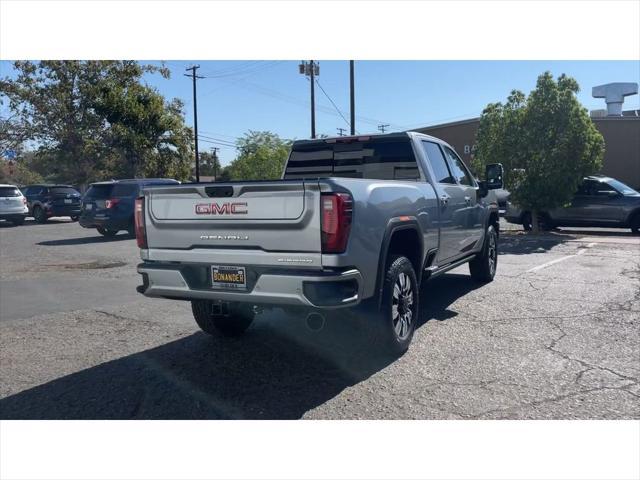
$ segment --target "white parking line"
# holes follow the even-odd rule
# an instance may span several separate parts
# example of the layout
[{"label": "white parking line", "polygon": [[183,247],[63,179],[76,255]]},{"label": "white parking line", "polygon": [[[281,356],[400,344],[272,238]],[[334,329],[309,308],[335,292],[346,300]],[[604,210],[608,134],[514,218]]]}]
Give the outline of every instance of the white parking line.
[{"label": "white parking line", "polygon": [[588,249],[593,247],[597,243],[590,243],[586,245],[586,247],[581,249],[575,254],[565,256],[542,264],[532,268],[526,271],[526,273],[534,272],[538,271],[547,267],[563,261],[567,259],[581,255]]}]

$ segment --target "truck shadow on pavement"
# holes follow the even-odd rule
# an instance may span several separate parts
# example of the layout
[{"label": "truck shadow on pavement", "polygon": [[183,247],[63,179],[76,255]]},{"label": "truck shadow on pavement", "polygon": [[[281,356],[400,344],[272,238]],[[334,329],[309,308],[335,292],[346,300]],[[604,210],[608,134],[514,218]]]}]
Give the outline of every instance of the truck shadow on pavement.
[{"label": "truck shadow on pavement", "polygon": [[90,237],[80,237],[65,239],[41,241],[37,243],[37,245],[48,246],[67,246],[88,244],[105,243],[126,240],[130,240],[135,241],[135,238],[125,234],[120,234],[113,237],[107,237],[102,235]]},{"label": "truck shadow on pavement", "polygon": [[[0,418],[7,419],[299,419],[308,412],[332,399],[346,388],[363,381],[392,363],[397,359],[371,355],[372,338],[359,322],[367,322],[366,317],[347,321],[341,317],[331,317],[321,332],[310,332],[301,318],[288,316],[278,310],[259,319],[242,339],[226,339],[211,337],[199,332],[154,348],[101,364],[57,379],[0,400]],[[421,316],[421,325],[432,319],[441,321],[457,314],[447,309],[454,301],[480,285],[471,281],[468,275],[448,274],[422,286],[423,305]]]}]

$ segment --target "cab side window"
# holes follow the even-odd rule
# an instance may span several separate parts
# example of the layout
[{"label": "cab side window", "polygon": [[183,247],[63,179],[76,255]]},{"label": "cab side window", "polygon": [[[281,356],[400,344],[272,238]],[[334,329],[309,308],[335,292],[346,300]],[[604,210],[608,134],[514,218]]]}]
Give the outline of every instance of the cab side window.
[{"label": "cab side window", "polygon": [[592,195],[593,185],[594,182],[592,181],[587,180],[580,184],[577,191],[575,195],[580,196],[585,196]]},{"label": "cab side window", "polygon": [[445,155],[447,156],[449,165],[450,165],[452,174],[458,181],[461,185],[470,186],[475,186],[471,176],[466,167],[462,161],[453,150],[446,146],[444,146]]},{"label": "cab side window", "polygon": [[434,181],[441,183],[456,184],[456,180],[454,179],[439,145],[433,142],[423,140],[422,144],[428,160],[435,176]]},{"label": "cab side window", "polygon": [[594,193],[594,195],[599,196],[609,196],[612,194],[617,194],[618,192],[612,186],[605,182],[594,182],[595,186]]}]

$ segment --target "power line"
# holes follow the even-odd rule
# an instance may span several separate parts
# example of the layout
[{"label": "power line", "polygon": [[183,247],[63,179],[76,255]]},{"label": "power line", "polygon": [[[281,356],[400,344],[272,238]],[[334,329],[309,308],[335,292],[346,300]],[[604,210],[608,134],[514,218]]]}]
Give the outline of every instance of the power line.
[{"label": "power line", "polygon": [[223,149],[236,149],[236,147],[234,146],[221,144],[218,142],[216,142],[205,139],[200,138],[200,142],[216,145],[220,145],[220,148]]},{"label": "power line", "polygon": [[385,133],[385,129],[391,125],[387,124],[381,124],[379,125],[378,126],[378,130],[382,132],[383,133]]},{"label": "power line", "polygon": [[349,127],[351,125],[350,124],[342,113],[338,108],[336,104],[335,103],[316,79],[316,84],[317,82],[318,86],[327,98],[331,103],[335,109]]},{"label": "power line", "polygon": [[200,141],[206,141],[206,142],[235,148],[236,144],[234,143],[218,139],[212,138],[207,136],[199,135],[198,137]]},{"label": "power line", "polygon": [[346,129],[344,128],[339,127],[337,128],[338,132],[338,136],[345,136]]},{"label": "power line", "polygon": [[[232,82],[232,84],[244,89],[256,92],[269,97],[289,103],[302,106],[306,109],[308,105],[307,101],[284,94],[276,90],[241,79]],[[316,110],[325,113],[336,116],[340,116],[339,115],[334,108],[326,106],[320,104],[316,104]],[[381,120],[359,115],[355,118],[361,121],[361,122],[377,126],[378,124],[383,123]]]}]

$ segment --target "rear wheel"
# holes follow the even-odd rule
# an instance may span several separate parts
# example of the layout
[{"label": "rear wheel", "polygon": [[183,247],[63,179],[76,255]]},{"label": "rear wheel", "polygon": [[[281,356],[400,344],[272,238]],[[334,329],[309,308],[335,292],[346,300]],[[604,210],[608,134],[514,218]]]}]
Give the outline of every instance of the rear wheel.
[{"label": "rear wheel", "polygon": [[36,222],[41,224],[46,222],[47,221],[47,217],[45,211],[40,206],[36,206],[33,210],[33,216]]},{"label": "rear wheel", "polygon": [[384,279],[381,308],[379,314],[379,333],[381,344],[385,351],[394,355],[402,355],[408,348],[412,339],[418,319],[419,289],[416,275],[412,264],[408,258],[398,255],[394,255],[390,259]]},{"label": "rear wheel", "polygon": [[101,234],[106,237],[113,237],[119,232],[116,230],[111,230],[101,227],[97,227],[97,231]]},{"label": "rear wheel", "polygon": [[196,322],[201,329],[206,333],[212,335],[219,333],[224,336],[235,337],[242,335],[249,327],[253,321],[255,313],[252,305],[229,302],[217,302],[205,300],[195,300],[191,302],[193,315]]},{"label": "rear wheel", "polygon": [[470,274],[474,280],[482,282],[488,282],[492,281],[496,273],[498,258],[498,235],[494,225],[489,225],[486,231],[482,251],[474,259],[469,262]]}]

